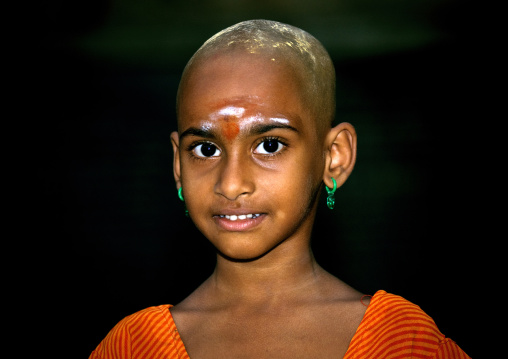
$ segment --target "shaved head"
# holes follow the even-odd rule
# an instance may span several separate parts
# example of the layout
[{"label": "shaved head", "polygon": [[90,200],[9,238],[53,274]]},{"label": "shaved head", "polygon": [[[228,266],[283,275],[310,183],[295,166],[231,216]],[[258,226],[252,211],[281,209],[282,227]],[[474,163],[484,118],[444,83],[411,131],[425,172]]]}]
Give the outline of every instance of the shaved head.
[{"label": "shaved head", "polygon": [[184,70],[177,95],[177,113],[188,75],[197,67],[211,57],[233,52],[241,52],[269,58],[273,61],[278,61],[293,68],[301,77],[301,81],[305,84],[303,98],[307,107],[316,121],[318,132],[322,133],[330,128],[335,115],[335,71],[329,55],[321,43],[310,34],[296,27],[278,22],[265,20],[251,20],[238,23],[221,31],[206,41],[190,59]]}]

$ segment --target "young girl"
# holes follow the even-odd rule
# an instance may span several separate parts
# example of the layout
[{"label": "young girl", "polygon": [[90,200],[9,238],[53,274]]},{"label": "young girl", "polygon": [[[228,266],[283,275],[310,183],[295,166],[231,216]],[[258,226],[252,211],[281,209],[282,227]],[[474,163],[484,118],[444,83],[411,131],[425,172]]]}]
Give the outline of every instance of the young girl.
[{"label": "young girl", "polygon": [[195,225],[213,244],[218,252],[214,273],[188,297],[179,304],[147,308],[120,321],[99,345],[90,358],[367,358],[468,358],[457,345],[439,332],[432,319],[417,306],[398,296],[379,291],[372,296],[365,296],[325,271],[315,261],[309,244],[320,192],[324,186],[328,194],[327,205],[333,209],[335,190],[344,183],[352,171],[356,157],[356,132],[350,123],[342,123],[332,128],[335,108],[335,73],[330,57],[318,40],[300,29],[273,21],[257,20],[243,22],[221,31],[206,42],[193,56],[184,70],[177,95],[178,132],[171,133],[174,156],[174,174],[179,195]]}]

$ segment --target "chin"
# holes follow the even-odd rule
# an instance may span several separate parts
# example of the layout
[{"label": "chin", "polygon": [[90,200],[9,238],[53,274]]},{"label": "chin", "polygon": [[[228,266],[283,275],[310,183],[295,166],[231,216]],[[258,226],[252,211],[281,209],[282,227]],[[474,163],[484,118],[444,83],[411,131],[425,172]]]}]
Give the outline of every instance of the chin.
[{"label": "chin", "polygon": [[230,253],[229,255],[224,253],[218,250],[218,254],[225,259],[232,262],[251,262],[263,257],[266,253],[264,253],[260,255],[256,255],[244,253],[245,254]]},{"label": "chin", "polygon": [[230,261],[241,262],[245,262],[254,261],[264,256],[270,252],[275,246],[271,246],[267,248],[262,248],[259,246],[254,246],[249,243],[240,243],[244,241],[234,241],[237,243],[225,245],[223,242],[222,245],[214,245],[217,250],[218,254],[224,258]]}]

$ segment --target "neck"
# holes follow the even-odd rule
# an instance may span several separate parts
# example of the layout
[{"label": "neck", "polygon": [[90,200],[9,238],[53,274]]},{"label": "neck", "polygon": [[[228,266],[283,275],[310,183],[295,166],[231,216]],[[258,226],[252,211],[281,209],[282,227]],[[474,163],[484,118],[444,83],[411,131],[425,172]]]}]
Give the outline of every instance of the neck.
[{"label": "neck", "polygon": [[297,301],[305,301],[311,298],[315,300],[325,294],[336,283],[337,279],[328,273],[317,264],[310,247],[310,240],[316,205],[297,232],[261,257],[248,261],[235,261],[218,254],[216,267],[211,277],[202,284],[190,297],[205,301],[213,306],[219,306],[226,305],[256,307],[271,308]]},{"label": "neck", "polygon": [[[294,255],[286,253],[281,257],[281,253],[270,253],[263,257],[249,262],[237,262],[226,259],[219,255],[217,259],[217,264],[214,272],[207,282],[218,296],[231,301],[263,304],[268,302],[273,303],[286,300],[312,288],[321,280],[325,272],[316,262],[309,247],[307,250]],[[283,248],[277,248],[284,252]],[[276,256],[277,260],[271,258]]]}]

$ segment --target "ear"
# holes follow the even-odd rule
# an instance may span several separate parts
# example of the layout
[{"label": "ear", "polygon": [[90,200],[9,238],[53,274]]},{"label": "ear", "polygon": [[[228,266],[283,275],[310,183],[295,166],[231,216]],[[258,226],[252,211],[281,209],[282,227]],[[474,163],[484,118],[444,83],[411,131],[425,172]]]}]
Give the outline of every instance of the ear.
[{"label": "ear", "polygon": [[331,129],[325,138],[326,163],[323,180],[327,187],[332,188],[333,186],[332,177],[337,181],[337,188],[344,184],[344,183],[351,173],[354,167],[356,161],[357,143],[357,137],[355,129],[351,124],[344,122]]},{"label": "ear", "polygon": [[171,133],[171,141],[173,149],[174,154],[173,161],[173,172],[176,183],[176,186],[178,190],[181,186],[181,179],[180,181],[181,176],[180,161],[179,140],[178,131],[177,133],[176,131]]}]

